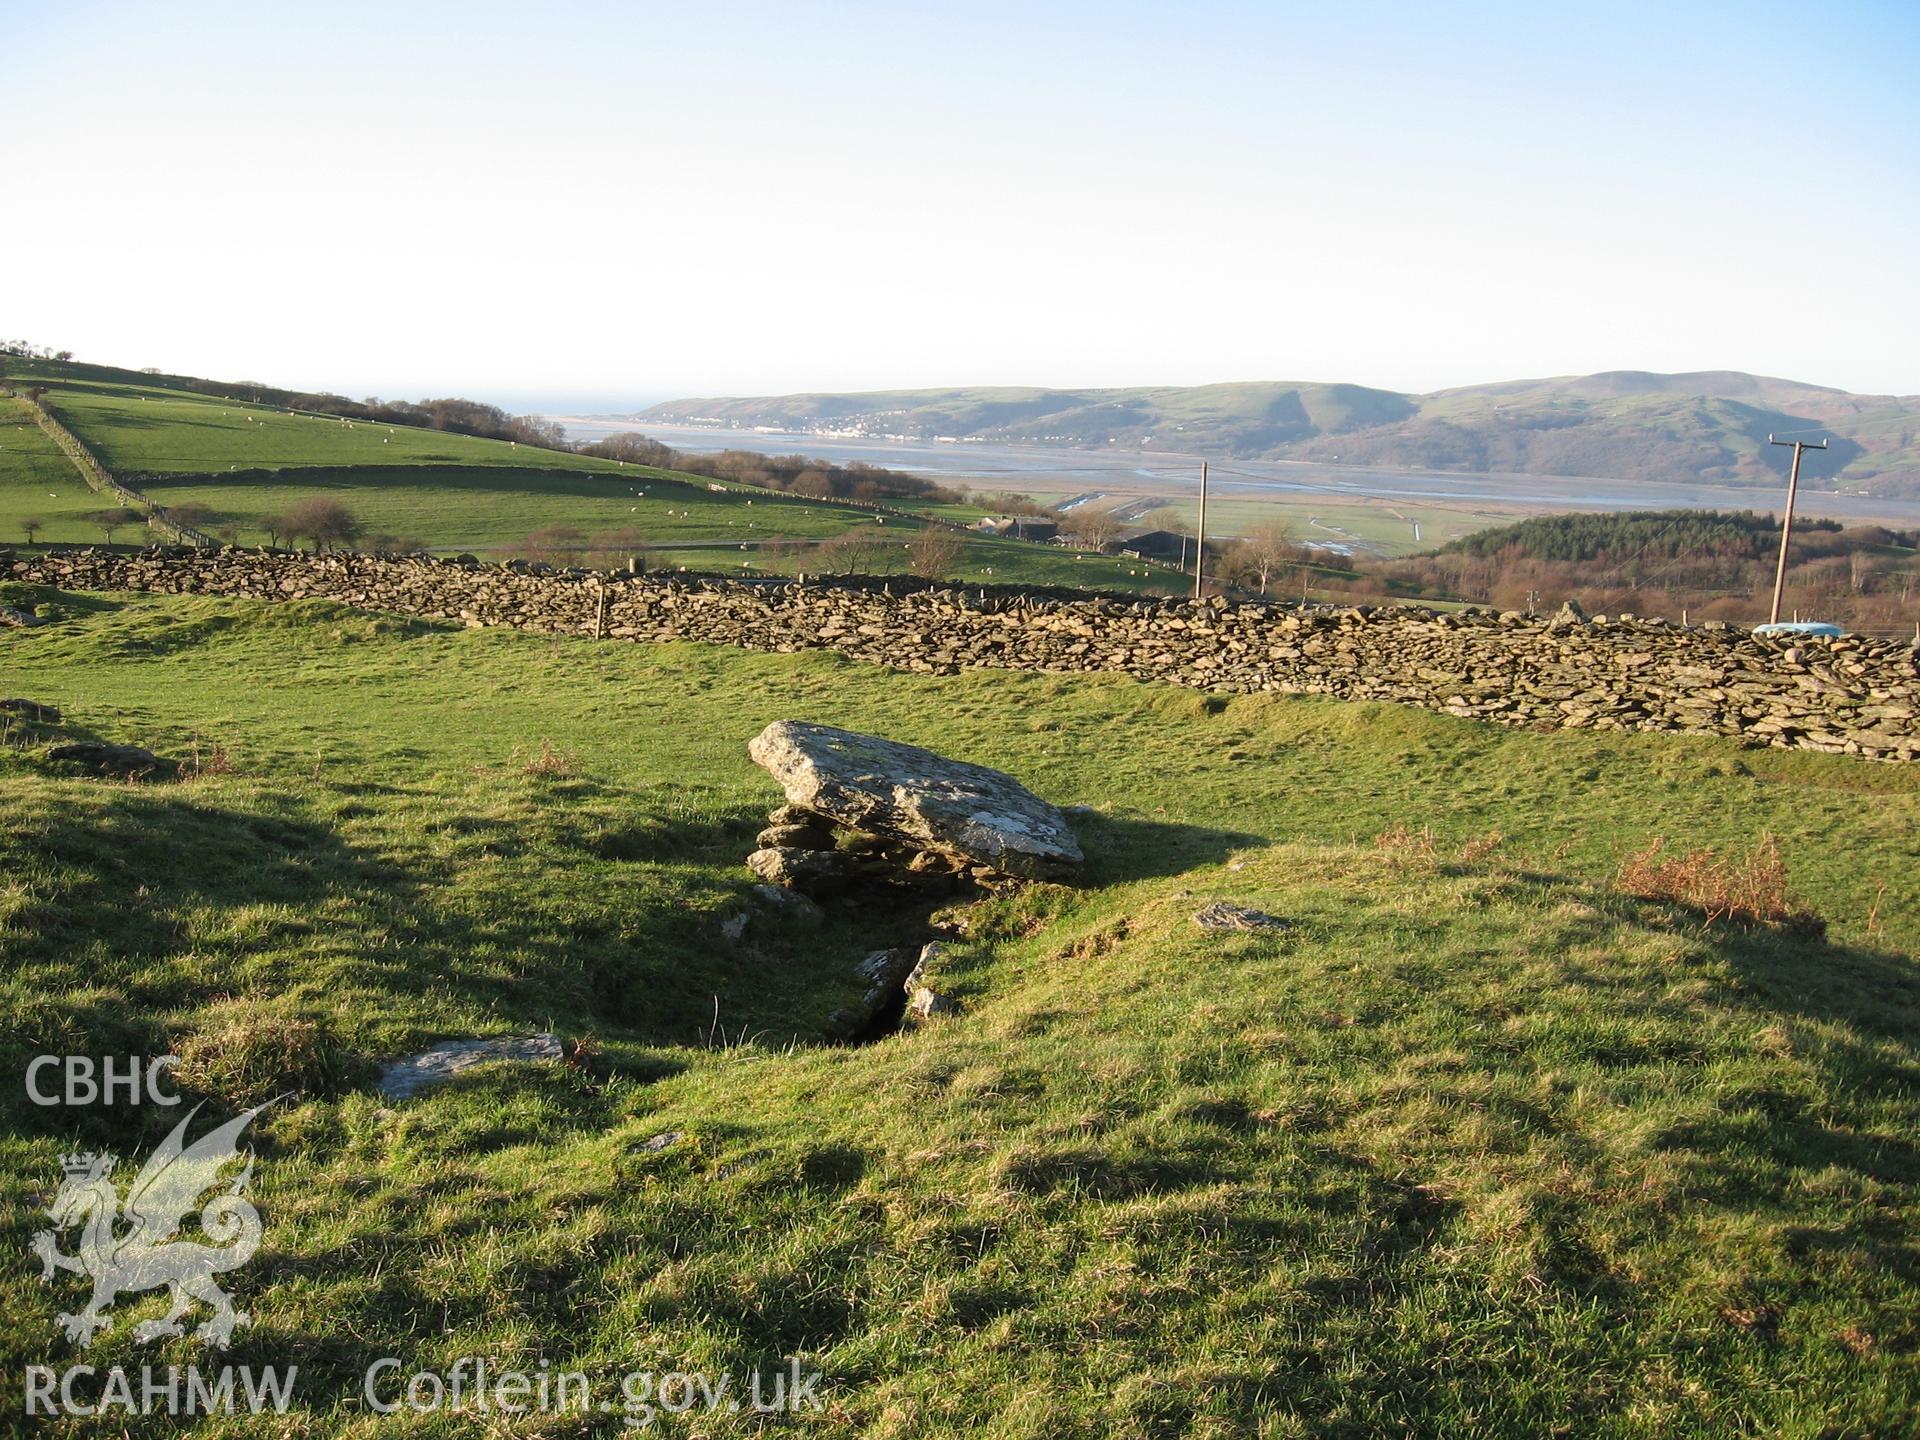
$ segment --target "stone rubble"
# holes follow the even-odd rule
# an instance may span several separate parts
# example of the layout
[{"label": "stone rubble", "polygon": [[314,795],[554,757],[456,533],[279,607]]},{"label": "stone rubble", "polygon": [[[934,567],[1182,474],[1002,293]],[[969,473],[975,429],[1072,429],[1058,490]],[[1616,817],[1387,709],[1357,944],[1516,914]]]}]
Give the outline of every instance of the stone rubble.
[{"label": "stone rubble", "polygon": [[917,673],[952,673],[970,666],[1046,671],[1105,671],[1225,693],[1303,693],[1400,703],[1511,726],[1718,734],[1761,744],[1897,760],[1920,758],[1920,652],[1903,639],[1762,637],[1720,622],[1688,627],[1660,620],[1588,617],[1569,606],[1550,619],[1480,608],[1444,613],[1401,607],[1298,607],[1221,601],[1152,600],[891,582],[800,585],[560,572],[415,557],[265,552],[231,549],[111,554],[93,549],[0,560],[0,577],[80,591],[128,590],[273,599],[315,598],[438,621],[635,641],[695,640],[784,653],[819,648]]}]

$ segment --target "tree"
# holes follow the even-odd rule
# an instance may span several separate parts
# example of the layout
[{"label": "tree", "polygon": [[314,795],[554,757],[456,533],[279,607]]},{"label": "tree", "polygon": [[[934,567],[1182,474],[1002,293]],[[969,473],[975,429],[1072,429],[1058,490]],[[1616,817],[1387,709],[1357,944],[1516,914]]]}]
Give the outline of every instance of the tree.
[{"label": "tree", "polygon": [[889,546],[894,543],[883,528],[874,525],[854,527],[820,544],[815,551],[825,569],[847,576],[859,573],[872,573],[889,554]]},{"label": "tree", "polygon": [[827,471],[816,467],[804,470],[795,477],[789,488],[793,494],[807,498],[824,500],[831,498],[833,493],[831,479]]},{"label": "tree", "polygon": [[126,507],[115,507],[94,512],[86,517],[88,521],[102,529],[107,545],[113,544],[113,535],[119,529],[139,522],[142,518],[140,512]]},{"label": "tree", "polygon": [[944,528],[928,526],[917,533],[908,544],[910,574],[929,580],[944,578],[953,570],[963,549],[963,542],[959,536]]},{"label": "tree", "polygon": [[1111,508],[1095,508],[1088,504],[1081,504],[1064,514],[1061,520],[1062,532],[1071,540],[1085,548],[1104,551],[1120,537],[1123,526]]},{"label": "tree", "polygon": [[587,545],[586,535],[578,528],[563,524],[551,524],[536,529],[527,536],[521,548],[525,558],[538,562],[559,565],[571,563]]},{"label": "tree", "polygon": [[313,541],[316,551],[348,545],[362,534],[362,526],[343,503],[330,497],[313,497],[296,503],[284,516],[289,538],[307,538]]},{"label": "tree", "polygon": [[163,513],[163,518],[176,526],[191,529],[203,528],[213,517],[212,507],[202,502],[189,501],[167,508]]},{"label": "tree", "polygon": [[27,543],[32,544],[37,533],[44,528],[45,523],[43,519],[37,516],[27,516],[18,521],[25,535]]},{"label": "tree", "polygon": [[1291,527],[1286,521],[1270,520],[1253,526],[1229,551],[1225,573],[1256,584],[1260,594],[1264,596],[1272,579],[1281,568],[1297,559],[1300,553]]},{"label": "tree", "polygon": [[377,554],[385,555],[404,556],[425,553],[426,549],[424,542],[414,537],[398,536],[383,533],[369,538],[367,547]]},{"label": "tree", "polygon": [[671,447],[638,433],[625,432],[579,446],[580,453],[632,463],[670,469],[675,467],[680,457]]},{"label": "tree", "polygon": [[587,542],[600,564],[608,568],[622,568],[631,560],[645,555],[649,548],[648,535],[638,527],[628,525],[594,533]]},{"label": "tree", "polygon": [[282,539],[294,538],[293,521],[284,513],[277,512],[260,517],[257,522],[258,528],[267,535],[269,548],[278,548]]}]

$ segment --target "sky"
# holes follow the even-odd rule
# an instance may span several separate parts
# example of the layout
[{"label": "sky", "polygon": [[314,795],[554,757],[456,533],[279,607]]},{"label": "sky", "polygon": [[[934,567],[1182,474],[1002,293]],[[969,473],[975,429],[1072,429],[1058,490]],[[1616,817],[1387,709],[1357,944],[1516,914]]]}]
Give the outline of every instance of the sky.
[{"label": "sky", "polygon": [[1345,381],[1409,390],[1606,369],[1744,369],[1879,394],[1920,390],[1920,8],[1910,3],[1407,4],[855,3],[230,4],[0,3],[0,92],[10,140],[0,202],[0,335],[74,350],[81,359],[389,398],[461,393],[519,408],[612,408],[676,396],[981,384],[1090,386],[1276,379]]}]

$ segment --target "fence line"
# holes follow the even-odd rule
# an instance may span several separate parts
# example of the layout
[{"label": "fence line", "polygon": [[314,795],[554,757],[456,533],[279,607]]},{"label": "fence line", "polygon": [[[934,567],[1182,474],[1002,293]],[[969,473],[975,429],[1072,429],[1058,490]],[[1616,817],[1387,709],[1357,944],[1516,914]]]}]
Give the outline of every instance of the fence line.
[{"label": "fence line", "polygon": [[90,489],[117,499],[143,512],[148,526],[183,542],[206,547],[216,547],[219,542],[199,530],[178,524],[166,518],[163,509],[142,492],[120,482],[97,459],[33,394],[8,390],[28,405],[38,425],[74,465]]}]

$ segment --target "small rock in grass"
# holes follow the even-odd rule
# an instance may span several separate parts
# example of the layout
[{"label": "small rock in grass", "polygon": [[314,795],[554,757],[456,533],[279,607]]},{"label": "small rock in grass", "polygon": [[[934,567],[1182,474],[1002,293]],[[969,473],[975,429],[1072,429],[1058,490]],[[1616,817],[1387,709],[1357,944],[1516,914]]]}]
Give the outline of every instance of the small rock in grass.
[{"label": "small rock in grass", "polygon": [[96,741],[82,741],[55,746],[46,751],[47,760],[76,764],[95,774],[106,776],[139,777],[170,769],[170,764],[144,748]]},{"label": "small rock in grass", "polygon": [[908,1015],[918,1020],[924,1020],[936,1016],[953,1013],[956,1007],[950,999],[930,987],[921,986],[911,992],[907,1006]]},{"label": "small rock in grass", "polygon": [[825,913],[820,906],[805,896],[777,885],[763,883],[752,887],[750,892],[753,896],[779,912],[809,924],[818,924],[824,921]]},{"label": "small rock in grass", "polygon": [[532,1036],[448,1041],[385,1066],[379,1081],[380,1092],[389,1099],[405,1099],[449,1083],[472,1066],[498,1061],[529,1063],[564,1059],[564,1051],[559,1038],[550,1032]]},{"label": "small rock in grass", "polygon": [[749,923],[750,917],[747,911],[739,911],[725,917],[720,923],[719,929],[723,938],[731,942],[739,942],[744,936]]},{"label": "small rock in grass", "polygon": [[1192,917],[1195,924],[1206,930],[1243,932],[1287,929],[1290,922],[1258,909],[1230,902],[1216,901],[1205,906]]},{"label": "small rock in grass", "polygon": [[911,970],[904,979],[904,988],[910,993],[922,986],[930,966],[940,960],[946,952],[946,946],[936,940],[923,945]]}]

